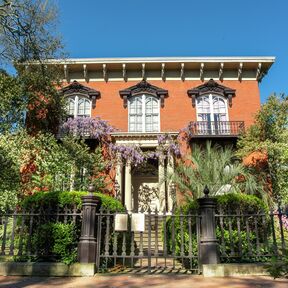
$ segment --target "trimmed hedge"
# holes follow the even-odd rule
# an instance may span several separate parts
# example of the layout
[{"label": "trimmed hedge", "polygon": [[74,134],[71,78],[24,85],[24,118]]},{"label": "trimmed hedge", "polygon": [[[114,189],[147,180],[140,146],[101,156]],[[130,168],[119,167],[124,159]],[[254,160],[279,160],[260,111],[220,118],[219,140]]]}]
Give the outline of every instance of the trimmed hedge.
[{"label": "trimmed hedge", "polygon": [[[220,209],[221,209],[223,213],[237,214],[235,213],[238,212],[241,214],[252,214],[261,213],[265,212],[266,213],[270,210],[267,204],[256,196],[252,195],[249,195],[241,193],[229,193],[231,194],[220,195],[215,197],[216,201],[216,213],[219,213]],[[189,211],[191,215],[192,214],[197,214],[199,207],[197,200],[193,200],[182,206],[176,209],[176,214],[179,214],[181,210],[184,215],[188,214]]]},{"label": "trimmed hedge", "polygon": [[[20,205],[23,208],[27,210],[32,209],[46,208],[60,206],[58,207],[62,208],[66,206],[71,207],[75,204],[78,209],[81,209],[82,201],[81,197],[87,195],[89,192],[81,191],[55,191],[53,192],[38,192],[32,195],[25,198]],[[112,212],[119,211],[124,211],[124,208],[120,201],[110,196],[100,193],[93,193],[100,198],[101,205],[104,209]]]}]

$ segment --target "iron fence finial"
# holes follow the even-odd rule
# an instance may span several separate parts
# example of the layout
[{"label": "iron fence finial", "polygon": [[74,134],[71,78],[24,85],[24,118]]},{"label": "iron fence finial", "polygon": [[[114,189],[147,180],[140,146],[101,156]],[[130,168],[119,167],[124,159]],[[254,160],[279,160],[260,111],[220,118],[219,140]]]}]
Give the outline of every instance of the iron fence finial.
[{"label": "iron fence finial", "polygon": [[88,189],[87,189],[91,196],[92,194],[93,196],[93,191],[94,193],[96,189],[95,188],[94,184],[92,183],[91,182],[88,186]]},{"label": "iron fence finial", "polygon": [[206,197],[210,197],[208,196],[210,191],[209,190],[208,186],[206,184],[203,191],[205,196]]}]

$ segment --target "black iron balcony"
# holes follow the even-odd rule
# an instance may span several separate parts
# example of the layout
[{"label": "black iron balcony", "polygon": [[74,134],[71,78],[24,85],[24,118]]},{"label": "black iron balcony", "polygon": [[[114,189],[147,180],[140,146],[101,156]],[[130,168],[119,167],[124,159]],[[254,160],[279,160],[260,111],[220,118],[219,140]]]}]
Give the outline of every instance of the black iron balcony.
[{"label": "black iron balcony", "polygon": [[240,134],[244,132],[244,121],[219,121],[215,122],[205,121],[196,121],[194,122],[190,122],[189,125],[189,132],[191,137],[236,137],[240,135]]}]

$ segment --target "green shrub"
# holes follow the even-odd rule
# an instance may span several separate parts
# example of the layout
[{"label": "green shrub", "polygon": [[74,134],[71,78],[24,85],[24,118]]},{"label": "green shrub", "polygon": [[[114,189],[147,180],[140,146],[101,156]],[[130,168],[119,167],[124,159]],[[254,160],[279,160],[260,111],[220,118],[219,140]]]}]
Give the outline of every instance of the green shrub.
[{"label": "green shrub", "polygon": [[61,261],[62,262],[66,264],[70,264],[76,261],[77,257],[77,243],[78,245],[77,236],[76,225],[73,223],[66,224],[62,223],[53,223],[52,226],[52,232],[54,243],[53,248],[52,246],[52,251],[54,254],[59,256]]},{"label": "green shrub", "polygon": [[224,213],[227,213],[236,214],[237,212],[241,214],[250,214],[265,213],[269,211],[267,204],[256,196],[254,195],[249,195],[241,193],[230,193],[225,195],[217,196],[215,197],[217,202],[216,213],[221,209]]},{"label": "green shrub", "polygon": [[[81,221],[77,220],[73,222],[73,217],[70,216],[66,218],[66,222],[63,224],[63,215],[58,219],[54,216],[43,213],[38,219],[34,218],[34,227],[32,233],[32,242],[33,252],[39,256],[37,260],[44,261],[60,261],[67,264],[75,262],[77,257],[77,246],[81,231]],[[52,214],[57,212],[56,207],[72,209],[75,204],[78,209],[81,209],[82,203],[81,197],[89,193],[84,191],[60,192],[56,191],[54,192],[38,192],[33,195],[25,197],[20,206],[27,211],[33,209],[35,211],[52,209]],[[124,207],[119,201],[112,197],[101,193],[93,193],[100,198],[100,205],[103,207],[104,211],[110,211],[111,213],[125,211]],[[101,227],[104,232],[106,228],[106,220],[103,216]],[[110,231],[113,231],[113,221],[110,221]],[[103,245],[105,235],[102,233],[102,238],[101,242]],[[28,218],[26,225],[29,228],[29,220]]]},{"label": "green shrub", "polygon": [[[249,253],[251,248],[251,254],[256,255],[256,235],[254,231],[250,231],[249,235],[249,239],[251,246],[248,245],[248,237],[246,231],[246,220],[241,218],[240,222],[241,228],[240,234],[242,250],[240,254],[239,243],[239,238],[236,217],[230,217],[230,229],[227,221],[228,217],[224,217],[223,231],[217,224],[216,232],[216,236],[220,244],[220,249],[221,255],[226,254],[231,256],[233,251],[236,255],[242,254],[242,260],[229,258],[221,259],[225,262],[238,261],[243,261],[247,262],[249,259],[255,261],[255,258],[251,258]],[[258,232],[259,242],[263,241],[263,233],[264,229],[268,230],[267,228],[269,223],[268,212],[269,210],[267,205],[260,199],[253,195],[231,193],[215,197],[216,201],[216,214],[251,214],[264,213],[268,216],[265,217],[266,223],[261,217],[257,218]],[[184,254],[188,256],[189,250],[189,228],[188,217],[182,217],[179,215],[197,215],[199,207],[197,200],[192,200],[176,209],[174,219],[171,217],[167,217],[166,226],[167,228],[168,250],[171,254],[174,245],[174,250],[179,256],[181,251],[181,242],[184,249]],[[196,253],[197,249],[196,232],[197,231],[196,222],[197,217],[190,216],[191,221],[192,241],[192,253]],[[259,252],[262,254],[269,253],[268,247],[259,244]],[[252,217],[247,218],[250,229],[255,226],[255,219]],[[173,225],[175,236],[173,239],[172,235]],[[183,236],[181,240],[181,229],[183,232]]]},{"label": "green shrub", "polygon": [[277,257],[273,257],[271,260],[271,261],[267,267],[267,270],[272,277],[274,277],[274,279],[282,277],[284,277],[288,278],[288,249],[284,249],[282,252],[282,258]]},{"label": "green shrub", "polygon": [[[25,197],[25,198],[20,205],[27,210],[32,209],[46,208],[59,206],[59,208],[67,207],[72,208],[74,204],[79,209],[81,209],[82,201],[81,197],[87,195],[89,192],[81,191],[64,191],[44,192],[40,191],[30,196]],[[110,196],[106,195],[102,193],[93,193],[100,198],[101,206],[106,210],[110,210],[110,212],[120,211],[124,211],[124,208],[121,202]]]},{"label": "green shrub", "polygon": [[[216,200],[216,213],[219,213],[221,209],[223,213],[237,214],[238,211],[241,214],[247,214],[268,213],[269,209],[267,204],[256,196],[254,195],[249,195],[241,193],[228,193],[230,194],[221,195],[214,197]],[[188,210],[192,214],[197,214],[199,206],[197,200],[190,200],[189,202],[180,207],[175,210],[176,214],[182,210],[183,214],[187,214]]]}]

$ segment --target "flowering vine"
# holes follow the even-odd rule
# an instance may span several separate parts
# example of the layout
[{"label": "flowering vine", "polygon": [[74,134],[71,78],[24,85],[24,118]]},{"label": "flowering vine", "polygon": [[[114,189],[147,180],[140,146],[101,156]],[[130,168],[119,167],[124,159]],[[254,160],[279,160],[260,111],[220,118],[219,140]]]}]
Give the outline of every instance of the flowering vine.
[{"label": "flowering vine", "polygon": [[111,154],[115,156],[114,159],[116,159],[117,154],[122,160],[127,161],[129,160],[132,166],[138,166],[149,159],[157,159],[160,157],[166,158],[172,156],[178,157],[181,155],[180,152],[179,144],[177,143],[177,139],[173,139],[171,135],[167,134],[157,135],[158,145],[155,151],[143,151],[139,145],[122,145],[110,143],[109,147],[110,147]]},{"label": "flowering vine", "polygon": [[74,118],[70,118],[65,122],[61,125],[60,130],[61,133],[66,134],[70,134],[79,136],[83,137],[87,137],[88,136],[97,140],[103,143],[107,143],[109,141],[111,133],[116,131],[116,129],[110,125],[109,124],[108,122],[99,118],[83,117],[78,117]]},{"label": "flowering vine", "polygon": [[174,139],[171,135],[167,134],[157,135],[158,145],[155,151],[143,151],[140,146],[135,144],[131,145],[126,145],[116,144],[111,142],[111,133],[116,131],[115,127],[110,126],[108,122],[100,119],[101,118],[79,117],[69,119],[64,123],[63,123],[60,130],[62,134],[70,134],[82,137],[88,137],[96,139],[107,148],[108,148],[110,161],[109,166],[110,168],[119,155],[124,162],[129,160],[132,166],[138,166],[149,159],[157,159],[162,156],[164,158],[171,156],[179,157],[181,155],[179,146],[178,139]]}]

